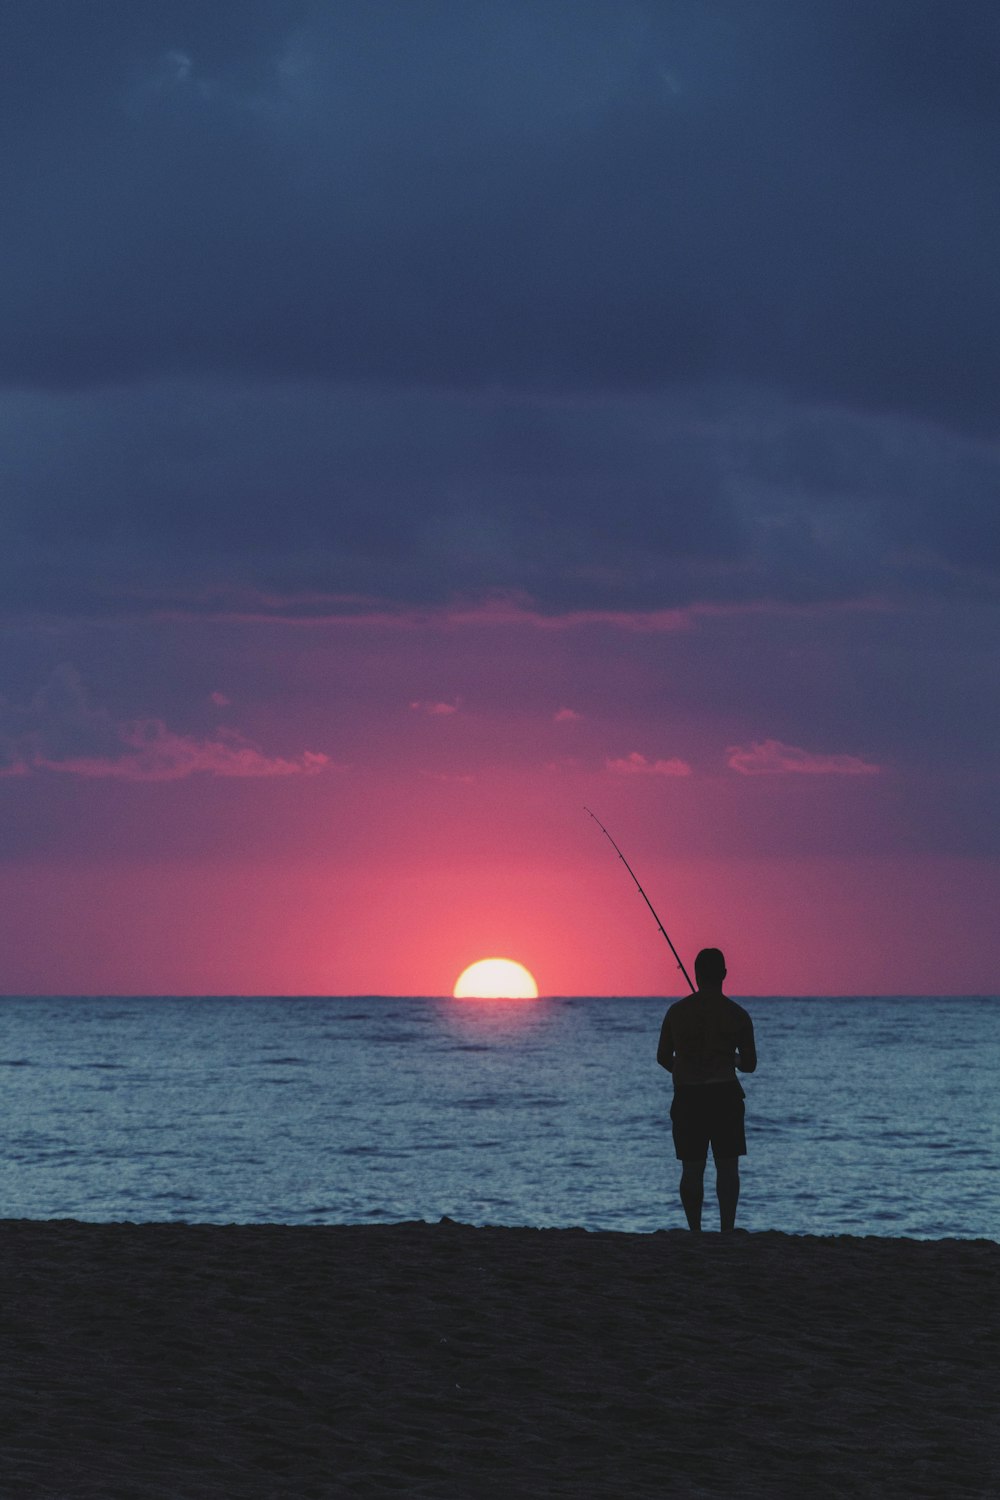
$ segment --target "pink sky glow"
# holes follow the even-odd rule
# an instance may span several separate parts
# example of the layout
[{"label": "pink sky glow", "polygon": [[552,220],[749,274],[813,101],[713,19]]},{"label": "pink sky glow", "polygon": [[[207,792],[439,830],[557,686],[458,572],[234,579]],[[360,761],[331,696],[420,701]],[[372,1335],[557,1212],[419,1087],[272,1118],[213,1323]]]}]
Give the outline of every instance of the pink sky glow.
[{"label": "pink sky glow", "polygon": [[[759,713],[736,692],[740,660],[706,683],[698,628],[638,654],[632,633],[584,627],[584,638],[526,627],[528,640],[504,639],[492,620],[481,629],[444,623],[386,641],[383,627],[257,628],[258,634],[172,630],[174,702],[165,720],[121,717],[92,690],[86,669],[62,670],[4,710],[9,760],[23,773],[6,780],[8,843],[0,878],[8,932],[1,985],[6,992],[273,993],[448,993],[462,967],[496,952],[528,965],[544,993],[679,994],[685,987],[638,894],[583,808],[592,806],[622,846],[689,966],[699,946],[720,945],[729,955],[733,993],[980,993],[994,988],[996,865],[957,839],[960,803],[940,805],[941,775],[831,723],[795,737],[768,733]],[[747,647],[751,659],[781,651],[780,633]],[[129,702],[146,712],[151,697],[129,690]]]}]

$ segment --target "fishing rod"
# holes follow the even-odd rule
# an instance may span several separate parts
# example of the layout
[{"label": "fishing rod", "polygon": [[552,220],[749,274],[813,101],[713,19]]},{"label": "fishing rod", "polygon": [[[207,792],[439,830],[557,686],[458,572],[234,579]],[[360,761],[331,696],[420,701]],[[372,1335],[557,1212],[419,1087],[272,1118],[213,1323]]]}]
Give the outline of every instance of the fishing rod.
[{"label": "fishing rod", "polygon": [[594,820],[612,845],[638,889],[654,918],[676,961],[693,994],[696,989],[668,934],[641,884],[619,847],[603,824],[589,808],[583,808]]}]

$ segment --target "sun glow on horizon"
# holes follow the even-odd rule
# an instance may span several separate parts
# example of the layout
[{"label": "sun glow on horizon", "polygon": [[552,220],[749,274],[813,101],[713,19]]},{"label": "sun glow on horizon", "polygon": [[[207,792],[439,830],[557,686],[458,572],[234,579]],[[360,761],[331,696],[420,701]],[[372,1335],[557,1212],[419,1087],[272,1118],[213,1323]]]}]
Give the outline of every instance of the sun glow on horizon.
[{"label": "sun glow on horizon", "polygon": [[512,960],[494,957],[478,961],[467,967],[457,979],[453,992],[454,998],[481,998],[538,999],[538,989],[534,978],[526,967]]}]

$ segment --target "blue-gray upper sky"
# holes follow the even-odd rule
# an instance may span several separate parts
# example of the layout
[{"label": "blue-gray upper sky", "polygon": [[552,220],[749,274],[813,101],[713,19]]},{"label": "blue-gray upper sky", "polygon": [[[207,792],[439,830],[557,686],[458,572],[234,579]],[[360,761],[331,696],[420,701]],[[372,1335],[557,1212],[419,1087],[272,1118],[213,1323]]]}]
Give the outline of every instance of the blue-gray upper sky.
[{"label": "blue-gray upper sky", "polygon": [[7,611],[106,614],[163,608],[319,612],[512,596],[545,612],[671,608],[677,604],[995,598],[1000,551],[996,390],[1000,389],[1000,12],[982,0],[489,0],[24,0],[5,9],[0,66],[4,229],[0,280],[4,597]]}]

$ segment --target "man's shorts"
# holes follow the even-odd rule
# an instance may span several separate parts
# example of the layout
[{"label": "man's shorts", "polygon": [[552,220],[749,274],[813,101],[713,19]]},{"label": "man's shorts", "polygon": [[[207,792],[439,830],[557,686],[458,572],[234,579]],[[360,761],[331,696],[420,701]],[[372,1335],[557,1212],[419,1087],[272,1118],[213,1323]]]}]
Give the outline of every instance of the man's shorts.
[{"label": "man's shorts", "polygon": [[716,1159],[745,1155],[747,1151],[744,1127],[744,1093],[738,1079],[718,1083],[677,1085],[675,1089],[670,1112],[676,1157],[683,1161],[706,1161],[709,1144]]}]

